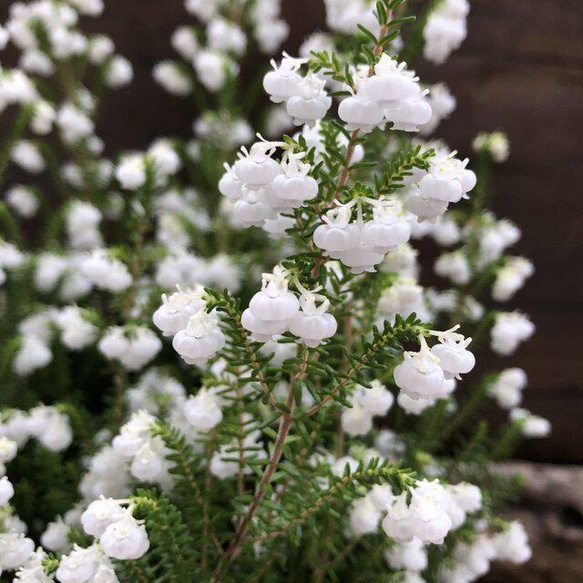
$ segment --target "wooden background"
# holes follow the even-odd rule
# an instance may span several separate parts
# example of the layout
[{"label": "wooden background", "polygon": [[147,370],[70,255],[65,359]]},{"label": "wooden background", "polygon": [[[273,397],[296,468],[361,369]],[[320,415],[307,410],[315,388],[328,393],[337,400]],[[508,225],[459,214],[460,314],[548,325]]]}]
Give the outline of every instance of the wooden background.
[{"label": "wooden background", "polygon": [[[463,154],[470,154],[469,143],[478,131],[500,129],[507,131],[513,147],[510,161],[499,169],[495,181],[498,197],[494,206],[497,214],[515,219],[525,234],[517,250],[533,259],[538,270],[514,304],[531,315],[538,328],[536,336],[513,357],[503,360],[501,366],[523,366],[531,376],[525,406],[550,418],[554,427],[552,438],[527,444],[520,453],[527,459],[565,463],[582,463],[583,387],[582,240],[583,226],[581,132],[583,125],[583,0],[473,0],[469,24],[470,36],[461,49],[443,67],[423,66],[420,70],[423,81],[445,80],[459,100],[458,112],[440,128],[444,139]],[[180,0],[107,0],[103,18],[90,24],[93,30],[106,32],[113,37],[120,53],[131,59],[137,73],[134,85],[111,96],[106,119],[99,132],[111,149],[144,147],[158,135],[188,136],[195,113],[190,102],[169,96],[151,80],[151,69],[158,60],[174,56],[168,40],[175,27],[188,19]],[[292,38],[286,48],[295,50],[305,35],[324,26],[324,13],[321,0],[283,0],[285,16],[292,28]],[[1,0],[0,21],[4,21],[9,1]]]}]

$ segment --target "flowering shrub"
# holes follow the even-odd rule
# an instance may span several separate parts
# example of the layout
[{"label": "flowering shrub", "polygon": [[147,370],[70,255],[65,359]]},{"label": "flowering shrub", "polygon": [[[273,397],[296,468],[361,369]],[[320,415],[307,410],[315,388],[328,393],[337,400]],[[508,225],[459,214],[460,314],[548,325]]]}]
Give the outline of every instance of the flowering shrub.
[{"label": "flowering shrub", "polygon": [[[501,356],[511,355],[535,330],[527,315],[494,307],[511,299],[534,270],[529,260],[506,253],[521,236],[517,225],[486,210],[490,167],[508,156],[506,136],[498,132],[476,137],[474,164],[429,135],[455,110],[455,100],[444,85],[425,86],[410,67],[419,54],[440,65],[466,36],[467,0],[445,0],[410,9],[403,0],[326,0],[328,33],[317,33],[304,41],[297,58],[287,54],[260,72],[267,103],[257,116],[257,93],[237,76],[244,54],[275,53],[289,32],[276,1],[186,0],[185,7],[197,22],[177,30],[170,41],[183,60],[157,64],[152,75],[171,94],[194,97],[199,113],[190,143],[161,137],[142,152],[120,152],[106,160],[97,131],[104,92],[130,83],[133,71],[108,37],[81,33],[80,17],[101,15],[102,0],[37,0],[12,4],[8,21],[0,30],[0,50],[10,41],[21,51],[18,69],[0,69],[0,109],[12,124],[0,151],[0,176],[4,193],[0,208],[0,280],[2,284],[0,451],[0,570],[3,580],[65,583],[328,580],[466,583],[482,577],[495,559],[524,563],[531,553],[523,525],[504,520],[499,511],[515,496],[521,480],[498,475],[495,463],[510,455],[521,437],[543,437],[551,431],[547,421],[519,407],[528,378],[518,367],[477,377],[475,352],[485,344]],[[426,237],[446,250],[435,260],[434,273],[453,284],[440,290],[423,287],[414,241]],[[510,413],[507,425],[494,432],[479,415],[490,397]]]}]

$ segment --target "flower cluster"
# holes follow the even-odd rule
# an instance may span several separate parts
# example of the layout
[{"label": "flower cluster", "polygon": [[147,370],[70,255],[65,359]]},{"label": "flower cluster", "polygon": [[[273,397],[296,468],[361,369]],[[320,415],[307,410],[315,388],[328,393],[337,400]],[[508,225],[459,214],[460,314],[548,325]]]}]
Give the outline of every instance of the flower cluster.
[{"label": "flower cluster", "polygon": [[[196,20],[175,30],[170,42],[184,62],[162,62],[154,67],[153,77],[172,94],[192,97],[198,108],[192,140],[158,137],[139,150],[104,157],[105,145],[97,134],[102,90],[129,84],[133,70],[106,35],[82,33],[84,19],[102,14],[103,0],[38,0],[12,3],[7,24],[0,27],[0,51],[11,41],[20,54],[18,69],[0,69],[0,113],[13,128],[0,148],[0,224],[0,345],[0,571],[14,572],[14,582],[102,583],[264,580],[341,580],[355,578],[470,583],[486,573],[492,560],[527,561],[531,553],[523,526],[500,517],[498,505],[516,494],[511,480],[501,480],[488,458],[503,460],[518,439],[548,436],[551,423],[521,407],[527,374],[515,367],[477,379],[475,354],[486,343],[499,355],[511,355],[535,330],[522,312],[500,312],[493,303],[511,300],[534,271],[530,261],[507,253],[521,236],[517,225],[486,210],[486,178],[492,163],[504,160],[510,151],[503,133],[483,134],[474,141],[475,166],[440,141],[423,139],[455,110],[456,101],[444,84],[423,85],[415,73],[417,52],[440,64],[466,35],[467,1],[449,0],[411,7],[401,0],[325,0],[328,33],[315,33],[302,44],[297,57],[286,54],[268,70],[255,62],[266,95],[260,96],[239,75],[245,55],[274,54],[289,33],[277,0],[186,0],[185,8]],[[416,242],[425,237],[441,248],[433,270],[452,287],[427,288]],[[509,422],[496,436],[474,417],[489,397],[508,412]],[[412,25],[412,11],[423,15]]]}]

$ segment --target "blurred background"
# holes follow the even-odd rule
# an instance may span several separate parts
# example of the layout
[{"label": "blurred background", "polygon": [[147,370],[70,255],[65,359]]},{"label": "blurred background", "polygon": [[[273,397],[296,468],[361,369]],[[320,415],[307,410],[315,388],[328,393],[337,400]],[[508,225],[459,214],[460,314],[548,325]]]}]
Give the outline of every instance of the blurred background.
[{"label": "blurred background", "polygon": [[[493,573],[489,581],[575,583],[583,582],[583,504],[580,499],[583,488],[583,458],[583,210],[580,133],[583,123],[583,0],[472,0],[468,40],[441,68],[425,64],[418,71],[425,82],[445,81],[458,101],[458,110],[440,126],[438,134],[463,155],[471,155],[470,143],[478,132],[500,129],[508,134],[513,152],[508,162],[498,167],[494,179],[496,215],[512,218],[524,232],[516,251],[534,260],[537,272],[511,305],[529,313],[538,328],[535,337],[499,367],[520,366],[529,373],[530,383],[525,395],[525,407],[551,419],[554,434],[548,439],[527,441],[517,457],[536,463],[521,467],[532,479],[519,513],[534,532],[535,556],[525,571]],[[196,111],[192,102],[171,96],[152,80],[151,70],[158,61],[175,56],[168,40],[177,26],[188,19],[181,0],[107,0],[104,17],[88,23],[88,27],[113,37],[118,50],[134,64],[135,82],[128,88],[109,96],[108,113],[98,132],[110,149],[143,148],[160,135],[189,137]],[[305,35],[325,28],[324,4],[318,0],[283,0],[283,11],[292,31],[285,50],[295,53]],[[0,21],[5,21],[8,1],[0,1]]]}]

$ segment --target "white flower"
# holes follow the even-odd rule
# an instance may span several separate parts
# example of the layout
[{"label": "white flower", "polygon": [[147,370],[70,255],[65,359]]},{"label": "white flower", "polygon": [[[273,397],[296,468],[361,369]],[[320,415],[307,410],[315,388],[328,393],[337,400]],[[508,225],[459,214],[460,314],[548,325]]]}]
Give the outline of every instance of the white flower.
[{"label": "white flower", "polygon": [[164,61],[156,65],[153,70],[153,79],[162,86],[165,90],[174,95],[181,96],[187,96],[192,90],[192,84],[190,80],[176,64],[171,61]]},{"label": "white flower", "polygon": [[519,368],[511,368],[502,371],[494,383],[489,388],[489,394],[495,398],[499,406],[505,409],[511,409],[518,406],[522,400],[522,391],[526,388],[528,380],[525,371]]},{"label": "white flower", "polygon": [[44,368],[52,361],[53,355],[51,350],[47,344],[35,336],[29,335],[25,335],[22,339],[22,344],[14,360],[13,365],[14,371],[21,376],[27,376],[37,369]]},{"label": "white flower", "polygon": [[235,73],[236,65],[227,56],[222,53],[215,51],[203,49],[194,56],[193,64],[195,71],[200,81],[209,92],[216,93],[222,89],[227,79],[227,75]]},{"label": "white flower", "polygon": [[116,170],[115,175],[123,188],[129,190],[136,190],[144,185],[146,181],[146,167],[144,157],[138,154],[127,156],[122,159]]},{"label": "white flower", "polygon": [[450,500],[445,490],[436,480],[431,482],[423,480],[417,482],[416,486],[411,490],[411,504],[407,504],[407,492],[403,492],[397,499],[394,505],[388,509],[387,515],[383,521],[383,528],[387,535],[399,541],[411,541],[415,536],[426,543],[441,544],[452,526],[452,522],[448,512]]},{"label": "white flower", "polygon": [[32,142],[24,140],[20,140],[11,150],[11,157],[12,161],[23,169],[33,174],[38,174],[44,171],[46,167],[45,161],[38,147]]},{"label": "white flower", "polygon": [[416,572],[424,571],[427,567],[428,563],[427,551],[422,541],[415,537],[410,542],[398,542],[385,552],[386,561],[392,569],[403,569]]},{"label": "white flower", "polygon": [[209,431],[221,422],[223,415],[220,405],[216,396],[212,395],[206,389],[202,389],[194,396],[190,396],[186,401],[184,405],[184,413],[187,420],[196,431]]},{"label": "white flower", "polygon": [[351,527],[356,535],[363,535],[376,532],[381,516],[381,514],[367,497],[365,497],[353,503],[349,518]]},{"label": "white flower", "polygon": [[501,560],[505,560],[515,564],[522,564],[530,560],[532,553],[529,543],[528,535],[522,523],[518,521],[514,521],[509,524],[508,528],[495,536],[493,541],[496,549],[496,559]]},{"label": "white flower", "polygon": [[199,44],[195,33],[193,29],[187,26],[182,26],[176,29],[172,35],[171,40],[172,47],[186,60],[193,60],[199,49]]},{"label": "white flower", "polygon": [[109,255],[108,251],[104,249],[96,249],[82,260],[80,266],[81,273],[98,288],[114,292],[119,292],[128,288],[132,282],[132,278],[126,266],[120,261]]},{"label": "white flower", "polygon": [[524,409],[520,408],[515,408],[510,411],[510,419],[521,423],[523,435],[528,438],[542,438],[550,435],[552,428],[550,421],[542,417],[535,415]]},{"label": "white flower", "polygon": [[114,56],[108,64],[105,77],[105,81],[108,86],[114,89],[123,87],[129,84],[133,79],[133,69],[130,62],[122,56]]},{"label": "white flower", "polygon": [[7,205],[13,209],[17,214],[26,219],[31,218],[35,216],[39,207],[39,202],[33,190],[29,187],[17,185],[8,190],[5,195]]},{"label": "white flower", "polygon": [[496,317],[495,323],[491,330],[491,348],[498,354],[505,356],[514,353],[520,344],[530,338],[534,333],[535,329],[534,325],[527,316],[516,311],[509,313],[499,313]]},{"label": "white flower", "polygon": [[100,542],[104,552],[110,557],[121,560],[137,559],[143,556],[149,548],[149,541],[145,527],[133,518],[130,514],[126,513],[124,517],[118,521],[114,522],[107,527],[104,533],[100,538]]},{"label": "white flower", "polygon": [[172,343],[174,348],[187,364],[204,364],[211,358],[215,356],[217,352],[223,348],[226,340],[224,335],[220,329],[215,318],[201,310],[194,315],[190,317],[185,329],[181,330],[175,335]]},{"label": "white flower", "polygon": [[90,535],[98,538],[102,536],[108,526],[114,522],[122,518],[125,510],[115,501],[111,498],[103,498],[91,502],[87,508],[83,513],[80,520],[85,532]]},{"label": "white flower", "polygon": [[0,536],[0,568],[10,571],[17,569],[26,563],[34,552],[35,545],[31,539],[25,538],[22,534],[14,533],[2,533]]},{"label": "white flower", "polygon": [[483,133],[479,134],[474,140],[472,144],[473,148],[476,152],[485,152],[489,153],[494,161],[500,163],[505,161],[508,159],[510,152],[510,146],[508,138],[506,134],[500,131],[496,131],[489,134]]},{"label": "white flower", "polygon": [[66,553],[70,549],[69,536],[69,527],[60,517],[56,520],[49,523],[45,531],[41,536],[40,541],[43,547],[48,550],[53,551]]},{"label": "white flower", "polygon": [[4,477],[0,478],[0,508],[7,506],[10,500],[14,494],[14,488],[12,484],[5,475]]},{"label": "white flower", "polygon": [[404,361],[395,368],[394,373],[394,378],[397,385],[403,392],[413,399],[420,399],[431,398],[441,393],[445,379],[443,370],[439,365],[439,359],[432,354],[427,345],[423,343],[420,351],[416,353],[406,352],[404,355]]},{"label": "white flower", "polygon": [[88,55],[89,61],[94,65],[100,65],[104,63],[106,59],[110,57],[115,52],[115,46],[112,40],[108,37],[104,35],[96,35],[89,41]]}]

